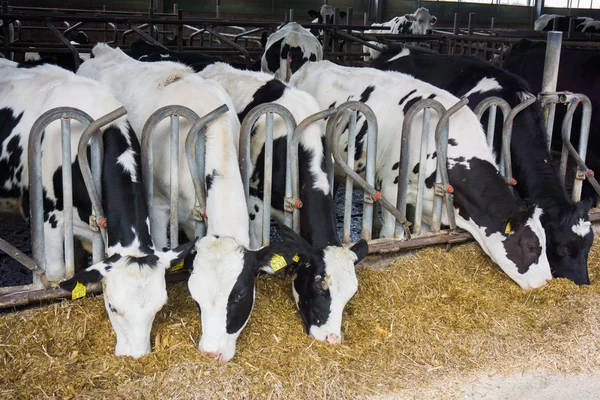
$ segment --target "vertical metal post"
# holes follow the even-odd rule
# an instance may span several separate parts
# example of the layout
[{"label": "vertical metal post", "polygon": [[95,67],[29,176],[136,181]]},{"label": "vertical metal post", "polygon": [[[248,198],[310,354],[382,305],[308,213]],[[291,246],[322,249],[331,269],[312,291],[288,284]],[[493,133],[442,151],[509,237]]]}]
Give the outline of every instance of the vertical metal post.
[{"label": "vertical metal post", "polygon": [[[543,93],[556,92],[560,60],[562,32],[554,31],[548,32],[545,60],[541,92]],[[544,110],[547,132],[547,144],[549,150],[551,142],[554,122],[556,104],[549,104]]]},{"label": "vertical metal post", "polygon": [[273,119],[274,117],[272,112],[268,112],[266,115],[266,129],[264,163],[264,182],[263,207],[262,246],[268,246],[270,242],[270,228],[271,210],[272,188],[272,175],[273,153]]},{"label": "vertical metal post", "polygon": [[292,22],[294,21],[294,11],[293,9],[289,9],[289,21]]},{"label": "vertical metal post", "polygon": [[[99,130],[95,135],[93,135],[90,141],[91,151],[91,165],[92,179],[97,193],[100,198],[102,198],[102,187],[101,182],[103,150],[103,143],[100,136]],[[95,264],[104,260],[105,256],[105,246],[101,232],[94,232],[92,240],[92,262]]]},{"label": "vertical metal post", "polygon": [[[415,216],[413,232],[415,234],[420,234],[421,230],[423,205],[423,200],[425,189],[425,171],[418,174],[417,192],[417,196],[415,208]],[[431,109],[426,107],[423,111],[423,120],[421,138],[421,143],[419,164],[424,170],[427,163],[427,155],[430,126],[430,119]]]},{"label": "vertical metal post", "polygon": [[170,126],[171,130],[170,135],[170,247],[172,249],[178,246],[178,240],[179,224],[178,217],[179,209],[178,205],[179,195],[179,117],[175,115],[170,116]]},{"label": "vertical metal post", "polygon": [[368,13],[365,12],[363,15],[363,25],[366,26],[368,25]]},{"label": "vertical metal post", "polygon": [[[200,138],[196,140],[196,147],[195,151],[196,167],[198,171],[198,175],[202,181],[204,181],[205,173],[205,152],[206,130],[205,126],[201,131]],[[195,233],[198,238],[204,237],[206,233],[206,221],[196,221],[195,226]],[[195,197],[195,207],[204,207],[205,199],[199,199],[197,194]],[[189,135],[195,133],[190,130]]]},{"label": "vertical metal post", "polygon": [[490,108],[488,117],[487,136],[487,143],[490,150],[491,151],[493,151],[494,147],[495,125],[497,106],[493,104]]},{"label": "vertical metal post", "polygon": [[495,27],[495,19],[493,16],[491,19],[490,31],[491,30],[493,31]]},{"label": "vertical metal post", "polygon": [[568,30],[567,34],[567,38],[570,39],[574,31],[575,19],[574,17],[570,17],[569,20]]},{"label": "vertical metal post", "polygon": [[[350,241],[351,231],[350,233],[351,225],[352,203],[353,185],[353,181],[351,177],[347,176],[346,178],[345,195],[345,201],[343,227],[343,243],[348,243]],[[355,152],[357,114],[357,110],[352,110],[349,123],[348,138],[347,164],[350,169],[354,170]]]},{"label": "vertical metal post", "polygon": [[[177,47],[178,51],[181,51],[183,46],[183,25],[178,23],[177,28]],[[177,18],[178,20],[182,20],[183,16],[183,10],[179,9],[177,11]]]},{"label": "vertical metal post", "polygon": [[458,35],[459,33],[459,25],[458,27],[459,21],[459,13],[455,13],[454,16],[453,34],[454,35]]},{"label": "vertical metal post", "polygon": [[221,6],[220,4],[220,0],[216,0],[216,19],[219,19],[220,17],[220,10]]},{"label": "vertical metal post", "polygon": [[[371,111],[371,115],[367,114],[363,112],[365,119],[365,123],[368,124],[367,139],[367,152],[365,176],[367,184],[375,188],[376,161],[377,145],[377,121],[375,116]],[[373,201],[373,197],[366,192],[363,204],[363,222],[361,239],[362,238],[368,241],[372,238],[373,219],[375,214],[373,208],[378,206]]]},{"label": "vertical metal post", "polygon": [[469,13],[468,20],[468,35],[471,36],[473,35],[473,31],[474,27],[473,26],[475,13]]},{"label": "vertical metal post", "polygon": [[71,148],[71,133],[70,120],[65,118],[61,118],[61,134],[62,156],[63,211],[64,242],[65,262],[65,270],[67,279],[71,278],[74,274],[74,257],[73,234],[73,200],[72,177]]}]

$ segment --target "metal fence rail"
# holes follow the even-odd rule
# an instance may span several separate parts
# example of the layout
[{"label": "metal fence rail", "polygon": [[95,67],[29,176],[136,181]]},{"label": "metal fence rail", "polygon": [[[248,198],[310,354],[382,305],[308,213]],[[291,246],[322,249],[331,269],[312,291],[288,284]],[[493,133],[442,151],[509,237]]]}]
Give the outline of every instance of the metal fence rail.
[{"label": "metal fence rail", "polygon": [[[301,207],[300,203],[289,204],[292,197],[299,199],[292,194],[292,181],[289,163],[292,158],[291,151],[292,138],[296,129],[296,122],[291,112],[281,105],[272,103],[266,103],[254,107],[246,116],[242,122],[240,134],[239,153],[239,163],[246,201],[249,200],[250,179],[252,170],[250,149],[252,130],[260,118],[265,115],[264,171],[263,186],[263,215],[261,241],[261,246],[267,246],[270,242],[270,228],[272,189],[273,157],[274,114],[278,115],[286,125],[287,131],[286,161],[284,211],[285,225],[292,227],[294,208]],[[251,243],[251,247],[258,247],[259,243]]]}]

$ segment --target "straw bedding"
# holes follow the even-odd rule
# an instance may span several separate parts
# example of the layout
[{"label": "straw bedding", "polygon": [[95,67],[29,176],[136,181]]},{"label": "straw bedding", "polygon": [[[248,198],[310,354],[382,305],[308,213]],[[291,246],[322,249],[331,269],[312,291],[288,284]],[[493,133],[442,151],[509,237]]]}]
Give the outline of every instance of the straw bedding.
[{"label": "straw bedding", "polygon": [[600,342],[600,276],[598,272],[600,241],[597,237],[589,258],[591,286],[578,287],[566,280],[554,280],[544,288],[525,292],[513,283],[472,243],[454,247],[448,252],[443,248],[432,248],[397,257],[391,265],[381,270],[362,269],[358,271],[359,291],[346,308],[343,325],[343,345],[334,346],[311,340],[305,333],[291,296],[289,278],[263,277],[258,278],[255,309],[249,323],[238,340],[238,349],[233,360],[225,364],[208,361],[197,349],[200,327],[198,310],[184,283],[169,285],[169,304],[157,315],[152,332],[153,352],[139,359],[113,356],[115,340],[101,297],[56,303],[0,315],[0,398],[121,398],[125,399],[210,398],[292,398],[296,399],[373,397],[402,390],[417,394],[432,381],[486,369],[513,371],[539,367],[559,371],[584,372],[600,368],[598,354]]}]

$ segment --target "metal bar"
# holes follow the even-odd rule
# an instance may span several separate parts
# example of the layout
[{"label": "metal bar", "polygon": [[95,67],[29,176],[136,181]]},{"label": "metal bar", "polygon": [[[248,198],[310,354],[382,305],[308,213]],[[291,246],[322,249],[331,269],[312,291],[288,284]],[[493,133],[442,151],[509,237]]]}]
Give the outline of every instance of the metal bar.
[{"label": "metal bar", "polygon": [[[461,100],[447,110],[440,118],[437,125],[435,134],[436,140],[437,163],[436,182],[436,186],[441,189],[442,194],[445,198],[450,229],[456,229],[456,224],[452,198],[452,190],[449,182],[447,168],[448,127],[449,118],[461,108],[468,103],[468,98],[464,96]],[[437,232],[440,230],[441,220],[435,220],[438,214],[441,218],[442,197],[437,195],[434,199],[434,206],[433,221],[431,225],[432,231]]]},{"label": "metal bar", "polygon": [[76,48],[54,27],[50,21],[44,21],[44,23],[53,34],[68,48],[71,53],[73,57],[74,63],[74,69],[77,70],[80,64],[79,54]]},{"label": "metal bar", "polygon": [[146,122],[142,131],[142,141],[141,145],[142,153],[142,168],[145,190],[145,196],[148,208],[150,211],[150,228],[152,236],[158,234],[154,231],[156,228],[156,223],[153,212],[151,212],[153,205],[153,158],[152,137],[158,124],[164,119],[168,117],[175,116],[184,117],[192,124],[196,123],[200,117],[192,110],[183,106],[172,105],[160,108],[151,115]]},{"label": "metal bar", "polygon": [[512,161],[511,154],[512,130],[514,119],[521,111],[535,103],[537,98],[532,97],[527,99],[526,99],[512,109],[505,117],[502,135],[502,150],[501,165],[504,165],[504,177],[509,185],[513,186],[517,183],[512,174]]},{"label": "metal bar", "polygon": [[[374,113],[363,113],[368,127],[367,134],[367,145],[366,168],[365,173],[366,183],[372,187],[375,187],[376,164],[377,148],[377,120]],[[376,207],[373,200],[372,196],[365,193],[363,201],[363,222],[361,238],[369,241],[372,237],[373,220],[374,216],[373,208]]]},{"label": "metal bar", "polygon": [[26,267],[34,273],[38,277],[41,284],[44,288],[49,288],[50,284],[47,279],[45,275],[45,271],[39,267],[39,266],[34,260],[6,241],[0,238],[0,250],[2,251]]},{"label": "metal bar", "polygon": [[61,135],[62,157],[63,213],[64,242],[65,268],[66,278],[69,279],[74,276],[74,255],[73,232],[73,191],[72,172],[71,149],[71,133],[70,120],[62,118],[61,121]]},{"label": "metal bar", "polygon": [[175,115],[171,115],[170,118],[170,214],[170,248],[172,249],[177,247],[179,243],[178,239],[179,225],[179,201],[178,203],[179,197],[179,117]]},{"label": "metal bar", "polygon": [[471,36],[473,35],[473,31],[474,27],[473,25],[474,21],[474,17],[475,13],[469,13],[468,20],[468,35]]},{"label": "metal bar", "polygon": [[[350,176],[346,176],[345,193],[345,203],[343,225],[343,243],[349,243],[351,234],[350,230],[351,226],[353,182]],[[357,110],[351,111],[348,133],[348,140],[347,163],[348,167],[354,170],[355,150],[356,138]]]},{"label": "metal bar", "polygon": [[[49,289],[35,290],[28,290],[15,293],[10,293],[0,296],[0,308],[7,308],[27,305],[32,303],[61,298],[69,298],[72,296],[72,292],[61,289],[47,288]],[[102,292],[102,285],[99,283],[95,284],[90,284],[86,285],[88,295],[89,294],[96,294]]]},{"label": "metal bar", "polygon": [[86,188],[91,201],[93,212],[95,214],[105,246],[108,246],[108,242],[106,226],[102,221],[105,219],[105,216],[100,196],[96,190],[95,185],[88,162],[87,151],[88,143],[93,135],[101,128],[128,113],[123,106],[119,108],[94,121],[87,126],[79,140],[78,147],[78,157],[79,165]]},{"label": "metal bar", "polygon": [[272,188],[272,174],[273,152],[273,113],[266,113],[266,128],[264,162],[264,176],[263,199],[263,214],[262,237],[262,246],[268,246],[270,242],[270,222],[271,210]]},{"label": "metal bar", "polygon": [[[385,49],[382,47],[357,37],[354,35],[349,34],[340,30],[336,31],[335,30],[335,34],[340,36],[343,38],[354,41],[360,44],[373,49],[383,52]],[[371,40],[376,40],[373,36]],[[365,37],[370,37],[366,35],[365,35]],[[327,29],[326,32],[328,31]]]},{"label": "metal bar", "polygon": [[204,163],[206,126],[230,109],[225,104],[200,118],[192,125],[186,138],[185,145],[186,158],[194,186],[196,195],[195,206],[193,216],[196,222],[195,227],[195,233],[198,238],[204,237],[206,230],[204,217],[206,200],[206,196],[204,188],[205,182],[205,172]]},{"label": "metal bar", "polygon": [[[91,151],[91,167],[93,182],[99,197],[102,198],[102,186],[101,181],[103,157],[104,152],[103,147],[103,141],[99,131],[97,134],[93,135],[90,141]],[[92,260],[94,264],[98,263],[105,259],[105,248],[104,241],[101,232],[92,230]],[[89,221],[91,228],[95,228],[95,221]]]},{"label": "metal bar", "polygon": [[[418,176],[417,191],[417,195],[415,209],[415,220],[413,226],[413,234],[420,234],[421,232],[423,200],[425,189],[425,173],[420,173]],[[430,123],[430,109],[426,107],[423,111],[423,120],[421,136],[421,143],[419,163],[424,167],[426,166]]]},{"label": "metal bar", "polygon": [[[132,24],[127,25],[139,35],[146,41],[153,45],[158,46],[166,50],[168,48],[152,37],[152,36],[141,30],[141,28],[144,28],[148,26],[148,24],[143,24],[138,27]],[[124,44],[125,37],[127,32],[124,32],[122,36],[122,41]]]},{"label": "metal bar", "polygon": [[251,61],[249,53],[246,49],[228,38],[222,35],[211,27],[205,26],[206,31],[217,37],[218,39],[232,47],[237,50],[243,55],[245,59],[246,67],[250,68],[250,63]]},{"label": "metal bar", "polygon": [[453,35],[458,35],[459,33],[459,13],[455,13],[454,16],[453,33]]},{"label": "metal bar", "polygon": [[563,120],[561,128],[561,135],[563,142],[561,152],[560,167],[560,171],[559,178],[564,188],[565,183],[567,168],[567,163],[569,155],[565,142],[570,142],[571,135],[572,129],[573,115],[575,110],[579,104],[580,101],[578,99],[574,99],[568,106],[567,111]]},{"label": "metal bar", "polygon": [[[541,92],[546,93],[555,92],[556,90],[559,70],[562,33],[563,32],[552,31],[548,32],[545,59]],[[548,148],[549,150],[551,144],[554,121],[555,110],[556,104],[550,104],[548,108],[544,108],[547,132]]]},{"label": "metal bar", "polygon": [[42,147],[41,138],[47,126],[52,122],[58,119],[67,118],[71,118],[75,119],[84,125],[91,123],[93,120],[89,115],[79,110],[69,107],[58,107],[50,110],[41,115],[35,122],[30,130],[28,146],[28,163],[30,190],[30,218],[32,249],[33,258],[36,262],[42,272],[37,275],[43,283],[45,276],[45,254],[44,221],[43,190],[42,181]]},{"label": "metal bar", "polygon": [[[487,135],[487,141],[490,151],[494,151],[495,126],[497,107],[500,107],[503,115],[503,126],[502,131],[504,132],[511,109],[510,105],[503,99],[497,96],[493,96],[485,99],[478,104],[474,111],[478,119],[480,120],[485,112],[489,109]],[[510,165],[507,166],[505,148],[505,146],[508,140],[508,165],[510,162],[510,136],[506,139],[503,132],[502,149],[500,156],[499,168],[501,175],[508,177],[512,174],[506,171],[511,170]],[[511,129],[507,132],[512,133],[512,118],[511,121]],[[535,98],[533,98],[533,102],[535,102]]]}]

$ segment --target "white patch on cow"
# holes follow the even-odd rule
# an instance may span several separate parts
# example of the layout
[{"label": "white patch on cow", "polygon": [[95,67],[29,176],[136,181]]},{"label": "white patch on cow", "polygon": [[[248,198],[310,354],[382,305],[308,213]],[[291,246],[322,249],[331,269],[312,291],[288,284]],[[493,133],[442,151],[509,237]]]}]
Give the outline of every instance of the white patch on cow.
[{"label": "white patch on cow", "polygon": [[516,93],[517,99],[521,102],[522,102],[533,97],[536,97],[533,94],[527,91],[517,91]]},{"label": "white patch on cow", "polygon": [[470,170],[470,162],[469,164],[468,160],[458,161],[457,159],[453,158],[448,158],[447,161],[448,169],[451,169],[458,165],[460,166],[464,166],[467,170]]},{"label": "white patch on cow", "polygon": [[138,183],[136,170],[137,166],[135,159],[135,155],[136,155],[135,151],[130,148],[124,152],[118,157],[117,161],[123,168],[126,172],[130,174],[131,180],[136,183]]},{"label": "white patch on cow", "polygon": [[406,48],[403,48],[398,54],[388,60],[387,62],[392,62],[402,57],[404,57],[410,55],[410,49]]},{"label": "white patch on cow", "polygon": [[591,232],[591,223],[590,221],[586,221],[582,218],[580,218],[577,224],[573,225],[571,229],[574,233],[582,237],[584,237]]},{"label": "white patch on cow", "polygon": [[467,92],[464,96],[467,97],[475,93],[485,93],[491,91],[495,91],[502,90],[502,87],[495,78],[486,78],[481,79],[472,89]]},{"label": "white patch on cow", "polygon": [[600,30],[600,21],[592,20],[594,19],[588,18],[590,19],[583,22],[583,23],[579,25],[579,26],[583,25],[582,30],[582,32],[586,32],[591,29],[589,28],[593,28],[597,31]]},{"label": "white patch on cow", "polygon": [[37,52],[26,52],[24,56],[24,62],[26,62],[39,61],[41,58],[40,54]]},{"label": "white patch on cow", "polygon": [[[313,325],[309,329],[309,334],[317,340],[326,341],[336,344],[341,342],[341,332],[342,316],[345,305],[354,295],[358,288],[358,282],[356,276],[354,263],[357,259],[357,255],[349,249],[335,246],[329,246],[324,251],[324,257],[326,276],[322,278],[328,283],[331,297],[331,303],[329,317],[326,323],[320,326]],[[297,299],[297,293],[293,296]]]},{"label": "white patch on cow", "polygon": [[238,332],[230,334],[226,331],[228,298],[244,266],[244,256],[243,247],[232,238],[216,238],[212,236],[205,236],[196,245],[197,255],[194,261],[193,271],[188,282],[188,287],[192,296],[201,308],[202,335],[199,345],[199,350],[208,353],[221,354],[221,361],[228,361],[234,356],[237,338],[245,326],[247,321]]}]

